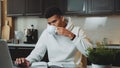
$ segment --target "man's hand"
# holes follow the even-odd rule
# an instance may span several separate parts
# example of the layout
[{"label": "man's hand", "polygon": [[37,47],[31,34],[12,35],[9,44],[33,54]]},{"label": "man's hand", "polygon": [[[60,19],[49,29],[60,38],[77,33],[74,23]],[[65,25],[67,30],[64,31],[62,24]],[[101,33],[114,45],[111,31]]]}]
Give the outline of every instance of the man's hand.
[{"label": "man's hand", "polygon": [[62,27],[57,27],[57,33],[61,35],[67,36],[68,37],[72,40],[75,36],[75,34],[74,34],[70,31]]},{"label": "man's hand", "polygon": [[22,67],[29,68],[30,66],[30,62],[24,58],[17,58],[15,62],[15,64],[16,64]]}]

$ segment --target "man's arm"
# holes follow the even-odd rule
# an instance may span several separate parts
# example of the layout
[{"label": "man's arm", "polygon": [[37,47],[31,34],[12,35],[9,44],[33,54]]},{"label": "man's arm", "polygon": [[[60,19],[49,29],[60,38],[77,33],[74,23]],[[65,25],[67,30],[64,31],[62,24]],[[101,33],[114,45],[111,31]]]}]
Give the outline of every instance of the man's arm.
[{"label": "man's arm", "polygon": [[77,33],[76,34],[75,36],[75,34],[68,30],[62,27],[57,27],[57,32],[58,34],[66,36],[70,38],[80,52],[84,55],[86,55],[87,51],[86,50],[90,47],[92,47],[92,45],[86,36],[85,32],[81,29],[79,28],[81,27],[74,27],[74,28],[73,32]]},{"label": "man's arm", "polygon": [[86,50],[91,47],[92,47],[92,45],[86,36],[85,32],[81,29],[79,27],[77,31],[76,29],[78,35],[76,35],[76,36],[72,42],[74,43],[77,48],[82,54],[86,56],[87,51]]},{"label": "man's arm", "polygon": [[46,52],[46,45],[44,44],[45,40],[45,34],[43,32],[37,43],[35,47],[32,51],[28,57],[24,58],[17,58],[15,62],[15,64],[19,65],[20,66],[26,67],[30,67],[30,66],[33,62],[40,61],[44,56]]},{"label": "man's arm", "polygon": [[35,47],[32,51],[28,57],[25,58],[31,63],[38,61],[42,61],[41,60],[44,56],[46,52],[47,48],[45,42],[46,44],[46,36],[47,36],[45,32],[45,30],[41,35],[36,45],[35,46]]}]

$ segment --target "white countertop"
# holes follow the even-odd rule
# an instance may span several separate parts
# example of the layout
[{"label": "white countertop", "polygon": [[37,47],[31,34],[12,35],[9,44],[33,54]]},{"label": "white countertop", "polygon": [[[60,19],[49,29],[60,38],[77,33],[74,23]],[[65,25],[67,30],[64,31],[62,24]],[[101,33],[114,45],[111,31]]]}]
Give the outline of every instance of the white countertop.
[{"label": "white countertop", "polygon": [[[109,44],[111,45],[107,45],[104,47],[109,48],[116,49],[120,49],[120,44]],[[96,45],[92,46],[95,48],[96,48]]]},{"label": "white countertop", "polygon": [[[120,67],[114,66],[111,67],[114,68],[120,68]],[[91,68],[93,67],[89,65],[88,67],[87,65],[87,68]]]},{"label": "white countertop", "polygon": [[35,47],[36,44],[14,44],[8,43],[8,46],[20,47]]},{"label": "white countertop", "polygon": [[120,46],[105,46],[108,48],[120,49]]},{"label": "white countertop", "polygon": [[[22,43],[20,44],[16,44],[8,43],[8,46],[21,47],[35,47],[36,44],[26,44]],[[120,49],[120,45],[116,46],[115,45],[111,46],[105,46],[108,48]],[[95,46],[94,45],[94,47],[95,47]]]}]

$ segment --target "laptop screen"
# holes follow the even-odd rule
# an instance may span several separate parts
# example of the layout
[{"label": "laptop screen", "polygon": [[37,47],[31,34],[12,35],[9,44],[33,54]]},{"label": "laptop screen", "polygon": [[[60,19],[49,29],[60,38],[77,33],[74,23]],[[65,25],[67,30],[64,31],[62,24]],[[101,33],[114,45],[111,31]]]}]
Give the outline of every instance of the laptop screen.
[{"label": "laptop screen", "polygon": [[9,51],[7,44],[5,41],[0,40],[0,68],[12,68],[13,64],[12,63],[11,57]]}]

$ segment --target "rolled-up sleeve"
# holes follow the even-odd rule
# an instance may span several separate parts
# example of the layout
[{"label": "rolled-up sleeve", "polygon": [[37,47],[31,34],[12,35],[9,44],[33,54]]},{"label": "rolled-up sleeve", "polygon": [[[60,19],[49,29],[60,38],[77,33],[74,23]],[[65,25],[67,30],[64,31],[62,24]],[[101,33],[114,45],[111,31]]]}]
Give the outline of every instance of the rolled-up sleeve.
[{"label": "rolled-up sleeve", "polygon": [[73,42],[78,50],[84,55],[86,56],[87,52],[86,50],[90,47],[92,47],[92,45],[87,38],[85,32],[81,29],[79,29],[77,33],[78,33],[74,39]]}]

